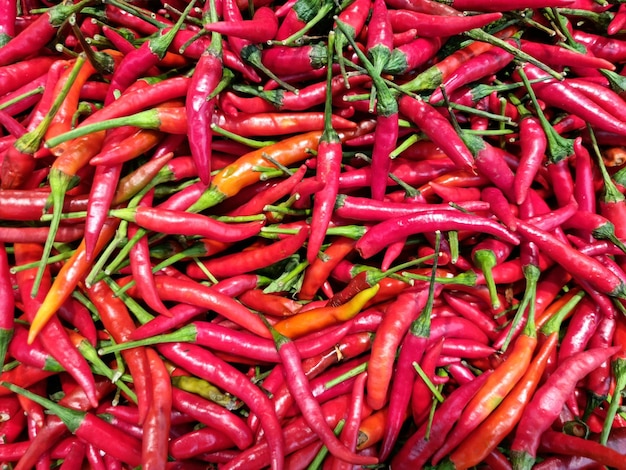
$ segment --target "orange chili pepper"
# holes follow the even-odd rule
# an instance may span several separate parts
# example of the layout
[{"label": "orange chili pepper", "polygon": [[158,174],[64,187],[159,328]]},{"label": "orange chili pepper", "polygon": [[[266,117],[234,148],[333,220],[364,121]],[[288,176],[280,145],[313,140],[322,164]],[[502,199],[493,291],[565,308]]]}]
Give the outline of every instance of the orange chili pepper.
[{"label": "orange chili pepper", "polygon": [[515,387],[493,413],[472,433],[461,444],[450,456],[449,460],[457,470],[466,469],[478,464],[486,458],[514,428],[521,416],[525,406],[529,401],[537,387],[547,363],[558,342],[558,333],[554,332],[548,337],[522,378]]},{"label": "orange chili pepper", "polygon": [[379,288],[377,284],[354,296],[349,302],[337,307],[321,307],[297,314],[280,321],[274,325],[275,329],[282,334],[292,339],[297,338],[309,333],[321,330],[327,327],[352,318],[359,313],[368,300],[375,295]]}]

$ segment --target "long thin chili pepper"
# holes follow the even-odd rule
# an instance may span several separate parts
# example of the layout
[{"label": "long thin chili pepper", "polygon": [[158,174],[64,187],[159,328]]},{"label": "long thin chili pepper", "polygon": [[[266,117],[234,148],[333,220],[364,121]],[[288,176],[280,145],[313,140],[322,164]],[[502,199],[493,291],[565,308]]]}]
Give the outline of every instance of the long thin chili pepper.
[{"label": "long thin chili pepper", "polygon": [[272,456],[271,463],[272,469],[279,469],[283,467],[284,453],[284,445],[279,422],[268,398],[262,393],[260,389],[251,384],[245,376],[232,366],[220,360],[207,350],[193,345],[176,343],[157,346],[158,350],[167,358],[176,364],[195,374],[236,395],[247,404],[254,413],[264,417],[261,424],[270,445]]},{"label": "long thin chili pepper", "polygon": [[[222,78],[222,42],[221,35],[214,32],[209,46],[198,60],[191,81],[186,102],[187,119],[190,124],[189,141],[192,155],[201,181],[208,185],[210,181],[211,165],[211,149],[212,133],[210,127],[211,120],[215,106],[216,98],[211,95]],[[217,14],[214,6],[210,6],[210,18],[212,22],[216,21]]]},{"label": "long thin chili pepper", "polygon": [[13,287],[9,270],[9,261],[5,245],[0,243],[0,295],[4,300],[0,309],[0,364],[4,364],[6,353],[10,343],[14,328],[14,313],[15,304],[13,292]]},{"label": "long thin chili pepper", "polygon": [[98,418],[94,414],[82,412],[63,407],[51,401],[17,386],[3,382],[3,385],[15,392],[19,393],[40,404],[51,411],[63,421],[72,433],[104,450],[108,453],[134,466],[139,465],[142,461],[140,449],[141,445],[139,441],[127,435],[113,426]]},{"label": "long thin chili pepper", "polygon": [[321,408],[313,396],[309,388],[308,380],[302,369],[301,358],[293,342],[273,328],[270,328],[285,371],[287,385],[306,422],[312,428],[334,456],[354,464],[368,465],[377,463],[378,459],[365,456],[359,456],[345,447],[336,437],[325,421]]},{"label": "long thin chili pepper", "polygon": [[582,276],[598,290],[603,293],[619,297],[623,295],[623,281],[617,276],[594,259],[583,254],[569,246],[566,245],[547,232],[542,231],[520,220],[517,225],[517,230],[524,238],[537,244],[539,248],[565,268],[574,276]]},{"label": "long thin chili pepper", "polygon": [[537,341],[533,316],[530,314],[523,334],[517,338],[511,352],[502,363],[498,366],[482,388],[477,393],[467,405],[463,412],[456,427],[448,437],[445,443],[433,456],[433,462],[436,463],[458,445],[486,419],[498,403],[505,399],[523,376],[530,364]]},{"label": "long thin chili pepper", "polygon": [[6,44],[1,48],[0,57],[0,66],[11,64],[36,53],[54,38],[58,28],[69,16],[80,11],[88,2],[88,0],[84,0],[74,4],[59,4],[52,7],[42,14],[26,28],[16,35]]},{"label": "long thin chili pepper", "polygon": [[[150,308],[163,315],[167,316],[171,316],[167,308],[163,303],[158,294],[152,273],[152,266],[150,256],[150,248],[147,236],[144,236],[131,248],[130,259],[131,270],[136,280],[138,289],[143,299]],[[139,202],[140,206],[150,204],[154,193],[150,192]],[[138,229],[134,224],[130,224],[128,228],[128,236],[132,238],[136,233]]]},{"label": "long thin chili pepper", "polygon": [[[117,343],[127,341],[131,332],[135,329],[135,325],[124,303],[118,298],[114,297],[112,292],[103,280],[92,286],[88,292],[90,299],[94,304],[105,327]],[[144,348],[136,348],[122,353],[133,377],[134,386],[137,396],[140,413],[140,424],[146,418],[151,400],[152,391],[151,386],[148,360]]]},{"label": "long thin chili pepper", "polygon": [[116,94],[120,94],[131,84],[145,72],[155,65],[164,57],[171,42],[186,18],[187,13],[192,9],[195,2],[191,1],[187,6],[186,9],[175,24],[164,34],[158,33],[156,36],[145,42],[137,49],[125,55],[119,66],[115,70],[111,79],[111,83],[106,97],[104,103],[109,104],[115,99]]},{"label": "long thin chili pepper", "polygon": [[551,374],[543,385],[537,390],[525,409],[521,417],[511,446],[514,468],[530,468],[534,462],[542,433],[548,429],[560,411],[566,399],[573,390],[577,381],[585,376],[617,351],[617,346],[606,349],[590,349],[569,357]]},{"label": "long thin chili pepper", "polygon": [[160,469],[165,467],[168,455],[168,444],[170,436],[172,401],[172,388],[170,376],[163,361],[156,351],[148,348],[146,351],[153,390],[152,398],[143,427],[141,459],[142,468],[151,469]]},{"label": "long thin chili pepper", "polygon": [[469,468],[484,460],[490,451],[496,448],[513,429],[522,415],[525,406],[530,400],[539,383],[548,360],[552,352],[556,348],[558,339],[557,334],[553,332],[543,344],[520,381],[507,396],[494,412],[471,434],[453,451],[448,460],[453,464],[456,469]]},{"label": "long thin chili pepper", "polygon": [[[407,333],[403,338],[396,368],[396,374],[391,384],[387,419],[380,452],[381,459],[385,460],[391,453],[394,444],[400,431],[411,397],[413,378],[411,374],[414,363],[419,363],[422,359],[430,334],[432,307],[437,291],[442,289],[435,282],[438,260],[437,255],[433,262],[432,270],[426,297],[423,308],[419,309],[420,313],[412,322]],[[436,232],[435,252],[439,254],[440,244],[440,233]]]},{"label": "long thin chili pepper", "polygon": [[480,375],[473,380],[457,388],[446,398],[441,406],[436,410],[432,420],[432,424],[429,428],[428,423],[423,423],[409,438],[395,455],[392,460],[392,466],[399,468],[409,468],[422,467],[445,440],[446,436],[453,428],[461,414],[465,405],[479,390],[490,376],[490,371]]},{"label": "long thin chili pepper", "polygon": [[[41,332],[41,338],[46,348],[75,379],[83,388],[94,406],[97,405],[94,377],[85,359],[72,345],[59,319],[54,317],[53,321],[47,323]],[[34,314],[41,306],[45,290],[42,290],[34,299],[26,290],[32,287],[35,277],[35,268],[17,272],[18,286],[26,318],[32,322],[34,318]],[[26,264],[37,260],[41,255],[41,245],[18,243],[13,246],[18,264]],[[49,269],[45,269],[42,281],[44,289],[48,287],[51,282]]]},{"label": "long thin chili pepper", "polygon": [[443,231],[473,229],[485,233],[489,233],[515,245],[519,243],[517,237],[496,223],[481,217],[468,214],[458,214],[446,211],[432,211],[424,213],[418,213],[407,216],[393,218],[382,222],[369,229],[363,237],[356,243],[356,248],[363,257],[367,258],[378,252],[386,245],[403,237],[416,233],[439,230]]},{"label": "long thin chili pepper", "polygon": [[367,397],[367,403],[375,410],[382,408],[388,402],[388,391],[393,374],[393,367],[396,353],[413,320],[415,320],[425,305],[428,297],[428,290],[422,286],[409,289],[401,293],[388,309],[373,341],[371,356],[368,366]]},{"label": "long thin chili pepper", "polygon": [[[80,281],[81,282],[86,275],[92,264],[87,258],[85,244],[83,240],[70,259],[67,260],[57,275],[52,285],[46,294],[44,299],[31,323],[29,334],[29,339],[34,339],[45,325],[55,314],[63,303],[71,294]],[[115,222],[105,223],[102,231],[99,236],[94,252],[95,253],[99,252],[110,240],[114,236],[117,226]]]}]

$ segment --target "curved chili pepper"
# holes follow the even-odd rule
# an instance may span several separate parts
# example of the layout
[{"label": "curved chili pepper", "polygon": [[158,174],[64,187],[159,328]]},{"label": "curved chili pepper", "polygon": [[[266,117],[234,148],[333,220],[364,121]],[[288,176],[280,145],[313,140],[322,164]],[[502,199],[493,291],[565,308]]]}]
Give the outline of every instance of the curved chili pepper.
[{"label": "curved chili pepper", "polygon": [[419,68],[433,58],[439,50],[442,44],[442,38],[438,37],[431,38],[427,37],[420,37],[394,48],[388,60],[383,68],[383,72],[398,75],[403,75]]},{"label": "curved chili pepper", "polygon": [[535,460],[541,436],[547,430],[559,413],[566,399],[572,392],[577,382],[616,352],[619,348],[614,347],[606,349],[590,349],[571,356],[561,363],[541,387],[537,390],[521,416],[511,447],[513,461],[521,468],[530,468]]},{"label": "curved chili pepper", "polygon": [[[552,79],[545,80],[532,85],[538,98],[551,105],[557,106],[562,109],[577,115],[586,120],[594,127],[621,135],[626,135],[626,125],[595,102],[566,84],[558,82]],[[548,77],[548,75],[533,65],[528,64],[523,68],[529,79],[534,80]]]},{"label": "curved chili pepper", "polygon": [[[341,169],[342,151],[342,142],[332,125],[331,117],[332,109],[332,67],[328,67],[326,91],[324,122],[324,130],[320,138],[317,151],[316,179],[322,184],[322,188],[315,193],[312,214],[311,223],[306,255],[308,262],[312,264],[317,257],[329,226],[332,215],[332,211],[339,187],[339,174]],[[330,35],[328,49],[328,56],[332,60],[334,39],[334,35]]]},{"label": "curved chili pepper", "polygon": [[238,37],[249,41],[253,43],[260,43],[268,41],[275,38],[278,28],[278,20],[273,10],[268,7],[264,6],[256,10],[251,20],[212,22],[205,26],[205,30],[216,32],[225,35]]},{"label": "curved chili pepper", "polygon": [[399,101],[399,106],[400,112],[406,116],[418,126],[421,130],[427,134],[429,138],[441,148],[457,166],[460,169],[468,169],[472,170],[474,167],[474,159],[471,154],[466,145],[454,130],[449,121],[423,100],[404,96]]},{"label": "curved chili pepper", "polygon": [[526,239],[533,242],[549,256],[560,264],[565,268],[574,276],[581,276],[596,289],[603,293],[615,296],[622,296],[623,284],[619,277],[599,263],[598,261],[579,252],[566,245],[548,233],[538,229],[520,220],[517,224],[517,231]]},{"label": "curved chili pepper", "polygon": [[[91,266],[91,262],[87,260],[85,244],[83,240],[70,259],[65,262],[48,291],[35,316],[32,320],[29,333],[29,338],[33,339],[58,310],[63,303],[71,294],[74,289],[87,273]],[[108,243],[115,233],[117,227],[117,223],[105,223],[97,243],[94,252],[97,253]]]},{"label": "curved chili pepper", "polygon": [[[308,229],[302,228],[297,234],[287,237],[268,245],[237,253],[230,254],[217,258],[211,258],[205,261],[201,261],[203,265],[211,274],[219,279],[223,279],[229,277],[251,272],[268,266],[278,261],[289,257],[302,247],[308,235]],[[203,279],[207,275],[195,264],[189,264],[186,271],[187,275],[193,278]]]},{"label": "curved chili pepper", "polygon": [[372,298],[380,288],[376,285],[359,293],[346,303],[337,307],[321,307],[314,309],[301,312],[277,322],[274,327],[279,333],[293,339],[298,338],[307,333],[318,331],[324,328],[352,318],[362,309],[366,302]]},{"label": "curved chili pepper", "polygon": [[428,211],[430,212],[412,214],[387,220],[380,223],[369,229],[363,237],[356,244],[357,251],[365,258],[372,256],[386,245],[411,234],[438,230],[442,231],[472,229],[485,233],[489,233],[515,245],[519,244],[518,238],[496,223],[482,217],[445,211]]},{"label": "curved chili pepper", "polygon": [[251,445],[253,441],[253,437],[252,433],[246,424],[236,415],[223,407],[196,395],[174,387],[172,390],[172,406],[176,409],[187,414],[202,423],[214,429],[223,433],[240,449],[245,449]]},{"label": "curved chili pepper", "polygon": [[0,57],[0,65],[3,66],[17,62],[22,59],[31,56],[36,53],[53,39],[59,26],[70,16],[80,11],[88,2],[82,1],[72,5],[61,4],[55,5],[38,16],[28,27],[21,31],[6,44],[1,48]]},{"label": "curved chili pepper", "polygon": [[401,342],[413,321],[426,304],[429,290],[421,286],[417,288],[411,288],[401,293],[388,309],[381,323],[376,332],[372,346],[372,351],[368,366],[367,395],[367,403],[375,410],[381,409],[388,401],[387,392],[391,382],[396,353]]},{"label": "curved chili pepper", "polygon": [[[326,47],[319,42],[294,48],[287,46],[275,46],[271,48],[265,49],[261,52],[261,60],[265,67],[277,76],[283,76],[291,74],[310,72],[323,67],[326,65]],[[247,57],[243,57],[245,61]]]},{"label": "curved chili pepper", "polygon": [[[127,341],[131,333],[136,327],[125,305],[119,298],[115,297],[110,289],[104,282],[100,281],[92,286],[87,293],[98,310],[100,318],[109,333],[117,343]],[[137,348],[122,353],[133,377],[134,385],[138,400],[138,405],[140,412],[140,423],[144,421],[147,416],[152,393],[150,381],[149,365],[144,348]]]},{"label": "curved chili pepper", "polygon": [[[513,5],[499,0],[480,1],[476,3],[465,0],[454,0],[450,6],[459,10],[464,10],[473,8],[479,11],[508,11]],[[571,4],[568,0],[524,0],[519,5],[515,4],[516,9],[549,7],[568,6]]]},{"label": "curved chili pepper", "polygon": [[187,14],[193,6],[194,2],[190,2],[185,11],[180,16],[176,23],[163,34],[159,33],[154,37],[145,42],[137,49],[125,55],[120,64],[116,67],[112,77],[108,92],[104,102],[106,106],[115,100],[115,96],[124,92],[125,89],[152,67],[158,64],[164,57],[170,44],[186,18]]},{"label": "curved chili pepper", "polygon": [[522,415],[525,406],[530,400],[539,383],[548,360],[552,352],[557,347],[558,333],[554,333],[549,336],[535,356],[524,375],[495,411],[451,453],[449,459],[458,470],[472,467],[485,459],[490,451],[496,448],[500,443],[513,429]]},{"label": "curved chili pepper", "polygon": [[[432,307],[434,299],[441,291],[442,286],[437,284],[435,280],[437,270],[438,256],[434,260],[424,306],[417,309],[420,313],[412,322],[402,342],[396,368],[396,373],[391,385],[387,420],[383,436],[380,454],[381,459],[387,459],[398,436],[408,408],[411,397],[413,378],[412,372],[414,368],[413,364],[421,362],[430,334]],[[436,233],[435,252],[439,253],[440,245],[440,232]]]},{"label": "curved chili pepper", "polygon": [[[74,348],[58,318],[54,318],[41,330],[41,339],[46,348],[75,379],[85,391],[93,405],[97,405],[94,377],[87,363],[81,354]],[[50,272],[47,268],[44,272],[43,284],[44,288],[40,294],[33,298],[25,291],[33,286],[35,267],[17,273],[16,277],[26,318],[32,322],[34,318],[34,314],[41,306],[46,287],[51,283]],[[33,262],[41,257],[41,245],[16,243],[14,249],[17,264],[25,264]]]},{"label": "curved chili pepper", "polygon": [[262,222],[255,222],[236,224],[224,223],[203,215],[142,206],[134,208],[114,209],[109,212],[112,216],[135,223],[144,229],[166,233],[193,236],[203,236],[225,242],[233,242],[240,241],[255,235],[261,230]]},{"label": "curved chili pepper", "polygon": [[234,394],[244,401],[254,413],[264,417],[261,424],[270,445],[272,457],[271,464],[273,469],[282,469],[284,458],[284,450],[283,437],[280,431],[280,425],[269,400],[258,388],[251,384],[245,376],[232,366],[220,360],[207,350],[198,346],[177,343],[179,344],[164,344],[158,346],[159,351],[176,364],[181,366],[191,373],[195,374]]},{"label": "curved chili pepper", "polygon": [[351,252],[353,251],[355,242],[354,240],[346,237],[337,237],[331,243],[328,248],[324,251],[323,256],[315,259],[305,272],[302,285],[297,296],[301,299],[309,300],[313,298],[315,294],[328,277],[336,265]]},{"label": "curved chili pepper", "polygon": [[8,383],[2,383],[8,388],[40,404],[51,411],[63,421],[70,431],[80,438],[95,445],[107,453],[120,459],[134,466],[142,463],[140,450],[141,445],[139,441],[132,438],[121,431],[90,413],[77,411],[70,408],[66,408],[27,390]]},{"label": "curved chili pepper", "polygon": [[269,337],[269,333],[261,320],[249,310],[233,299],[219,292],[213,288],[191,281],[181,279],[177,279],[167,276],[159,275],[155,277],[157,288],[161,294],[161,298],[165,301],[170,300],[195,305],[203,306],[216,312],[249,330],[262,337]]},{"label": "curved chili pepper", "polygon": [[453,428],[462,413],[464,405],[476,394],[490,376],[490,371],[480,375],[473,380],[457,388],[445,399],[443,403],[435,412],[430,430],[427,423],[423,423],[408,439],[394,456],[392,460],[392,467],[400,469],[419,468],[424,465],[445,440],[446,436]]},{"label": "curved chili pepper", "polygon": [[333,455],[350,463],[367,465],[377,463],[378,459],[374,457],[360,456],[349,450],[339,441],[325,421],[322,409],[315,399],[309,388],[309,382],[302,369],[301,358],[295,344],[285,336],[271,327],[272,334],[286,374],[286,383],[307,424],[312,428]]},{"label": "curved chili pepper", "polygon": [[447,438],[445,443],[434,455],[432,461],[436,463],[459,444],[484,421],[500,402],[508,396],[511,391],[522,378],[531,362],[537,341],[534,318],[529,317],[526,327],[522,335],[517,338],[510,354],[493,372],[485,384],[465,407],[457,425]]}]

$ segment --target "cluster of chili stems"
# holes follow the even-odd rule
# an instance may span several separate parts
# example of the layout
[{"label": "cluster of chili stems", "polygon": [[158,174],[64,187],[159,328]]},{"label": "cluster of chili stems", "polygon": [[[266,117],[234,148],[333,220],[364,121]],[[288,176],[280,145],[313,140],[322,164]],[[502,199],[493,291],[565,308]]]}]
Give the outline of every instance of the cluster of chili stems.
[{"label": "cluster of chili stems", "polygon": [[74,3],[0,0],[0,393],[0,460],[4,468],[225,468],[472,468],[626,468],[626,415],[621,402],[626,379],[626,79],[626,5],[594,0],[411,0],[170,1],[84,0]]}]

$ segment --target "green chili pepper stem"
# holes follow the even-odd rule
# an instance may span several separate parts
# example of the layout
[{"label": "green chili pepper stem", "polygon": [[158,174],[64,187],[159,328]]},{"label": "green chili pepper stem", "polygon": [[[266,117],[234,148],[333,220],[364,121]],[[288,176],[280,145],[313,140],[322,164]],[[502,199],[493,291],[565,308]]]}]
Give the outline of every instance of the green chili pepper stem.
[{"label": "green chili pepper stem", "polygon": [[80,426],[86,413],[79,411],[64,407],[50,400],[11,383],[5,382],[0,382],[0,385],[35,402],[50,411],[64,422],[70,432],[74,433]]},{"label": "green chili pepper stem", "polygon": [[530,55],[513,46],[507,42],[492,35],[480,29],[473,29],[465,33],[465,35],[475,40],[486,42],[495,46],[499,47],[508,52],[521,61],[530,63],[536,66],[558,80],[563,80],[563,75],[557,72],[542,62]]},{"label": "green chili pepper stem", "polygon": [[305,26],[301,29],[285,39],[280,41],[275,41],[279,45],[286,46],[290,46],[295,44],[299,40],[306,35],[307,32],[309,31],[329,14],[333,10],[334,6],[334,2],[330,1],[326,1],[317,12],[313,18],[307,22]]},{"label": "green chili pepper stem", "polygon": [[474,254],[474,260],[478,268],[482,271],[485,278],[485,281],[489,291],[491,304],[493,309],[496,310],[500,307],[500,302],[498,296],[496,284],[494,280],[492,270],[497,264],[497,260],[493,250],[484,249],[486,250],[477,250]]},{"label": "green chili pepper stem", "polygon": [[613,373],[616,381],[614,391],[609,403],[603,427],[599,441],[601,444],[606,445],[613,426],[613,422],[619,408],[621,401],[621,395],[626,387],[626,359],[618,356],[612,363]]},{"label": "green chili pepper stem", "polygon": [[[324,444],[315,457],[311,462],[307,468],[307,470],[316,470],[321,469],[324,462],[329,452],[328,448]],[[339,435],[343,429],[345,425],[345,421],[342,417],[338,422],[333,430],[335,435]]]},{"label": "green chili pepper stem", "polygon": [[98,349],[97,353],[100,356],[133,348],[172,342],[184,342],[191,343],[195,341],[197,337],[197,329],[193,324],[189,324],[173,332],[169,333],[156,335],[148,338],[105,346]]},{"label": "green chili pepper stem", "polygon": [[436,400],[441,403],[444,401],[444,397],[426,374],[421,367],[417,362],[413,362],[412,365],[415,370],[419,376],[424,382],[431,392]]},{"label": "green chili pepper stem", "polygon": [[582,290],[578,292],[564,305],[542,326],[541,331],[544,335],[548,336],[551,334],[559,331],[561,324],[563,320],[582,299],[585,295],[585,292]]},{"label": "green chili pepper stem", "polygon": [[556,132],[545,116],[539,104],[533,89],[522,67],[519,67],[518,71],[536,110],[537,116],[545,133],[548,143],[547,153],[551,163],[556,163],[573,155],[574,151],[573,147],[574,141],[563,137]]},{"label": "green chili pepper stem", "polygon": [[367,361],[340,375],[329,381],[324,384],[324,389],[327,390],[349,379],[357,376],[362,373],[367,371],[368,362]]}]

